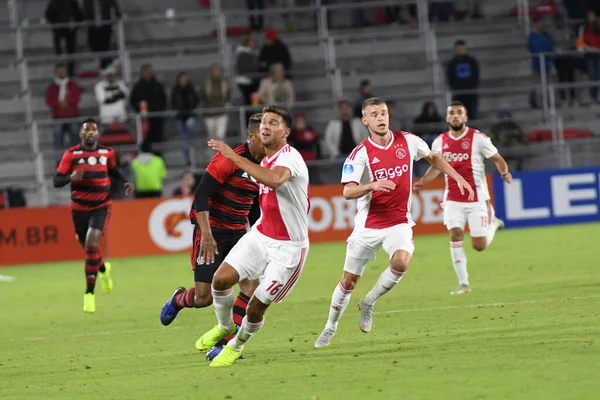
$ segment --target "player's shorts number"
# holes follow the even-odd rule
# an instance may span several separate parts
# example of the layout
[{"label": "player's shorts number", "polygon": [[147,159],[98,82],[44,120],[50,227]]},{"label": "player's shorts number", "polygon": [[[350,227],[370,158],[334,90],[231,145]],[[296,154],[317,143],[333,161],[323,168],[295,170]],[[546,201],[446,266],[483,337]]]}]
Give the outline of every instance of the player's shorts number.
[{"label": "player's shorts number", "polygon": [[275,296],[279,291],[283,285],[284,284],[278,284],[278,281],[274,280],[273,280],[270,285],[267,289],[266,291],[272,296]]}]

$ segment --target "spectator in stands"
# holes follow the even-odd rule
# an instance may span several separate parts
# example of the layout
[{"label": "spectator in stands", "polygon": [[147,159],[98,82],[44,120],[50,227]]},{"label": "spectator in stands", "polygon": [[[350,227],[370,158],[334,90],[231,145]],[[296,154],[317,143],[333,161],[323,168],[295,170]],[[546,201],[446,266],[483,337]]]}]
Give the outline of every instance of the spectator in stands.
[{"label": "spectator in stands", "polygon": [[[287,10],[282,13],[282,17],[286,26],[286,31],[290,32],[294,32],[297,30],[297,26],[294,21],[293,14]],[[278,0],[278,7],[285,9],[286,8],[295,8],[295,0]]]},{"label": "spectator in stands", "polygon": [[[499,111],[498,116],[499,121],[492,126],[490,130],[490,135],[492,140],[495,145],[502,148],[523,146],[527,144],[524,134],[520,126],[512,119],[512,115],[508,109],[504,108]],[[525,156],[516,152],[513,155],[504,153],[503,154],[507,162],[513,160],[516,164],[515,170],[520,171],[522,170],[522,166]]]},{"label": "spectator in stands", "polygon": [[259,57],[259,68],[261,72],[266,72],[271,71],[272,65],[280,63],[282,64],[287,72],[291,71],[292,65],[292,61],[288,46],[279,39],[277,31],[273,28],[268,28],[265,33],[265,43],[261,49]]},{"label": "spectator in stands", "polygon": [[[367,21],[365,17],[364,12],[365,10],[362,8],[352,8],[351,13],[351,26],[354,28],[359,28],[368,25]],[[361,0],[354,0],[351,2],[355,3],[359,3],[363,1]]]},{"label": "spectator in stands", "polygon": [[[150,113],[157,112],[162,112],[166,110],[166,103],[167,103],[165,91],[163,85],[158,81],[154,75],[151,64],[144,64],[141,69],[141,76],[133,88],[130,100],[131,107],[138,113],[146,110]],[[149,126],[148,134],[146,140],[151,148],[153,144],[163,142],[163,133],[164,117],[160,116],[152,116],[148,118]]]},{"label": "spectator in stands", "polygon": [[391,100],[387,102],[389,118],[389,129],[393,131],[401,131],[402,129],[402,125],[400,120],[398,117],[397,112],[396,105],[395,101]]},{"label": "spectator in stands", "polygon": [[366,79],[361,81],[359,89],[360,93],[354,104],[354,116],[357,118],[362,118],[362,106],[364,101],[368,99],[373,97],[371,83],[369,80]]},{"label": "spectator in stands", "polygon": [[[94,52],[105,52],[110,51],[112,35],[112,24],[120,20],[122,13],[119,5],[116,0],[83,0],[83,12],[84,20],[90,22],[95,22],[95,25],[88,27],[88,44],[90,49]],[[101,57],[100,64],[102,70],[112,63],[112,57]]]},{"label": "spectator in stands", "polygon": [[[584,57],[589,81],[593,81],[595,84],[600,78],[600,28],[596,14],[592,11],[588,11],[586,22],[580,27],[579,34],[580,41],[583,42],[585,53]],[[598,86],[592,86],[590,89],[590,96],[593,101],[597,103],[598,101]]]},{"label": "spectator in stands", "polygon": [[237,75],[236,78],[236,82],[242,94],[245,105],[249,105],[252,103],[251,98],[251,94],[257,91],[258,85],[258,75],[259,71],[258,56],[256,48],[256,41],[252,36],[248,36],[236,49],[236,59],[235,66]]},{"label": "spectator in stands", "polygon": [[288,140],[289,143],[300,152],[305,161],[312,161],[320,158],[319,133],[307,124],[305,113],[301,112],[297,112],[294,116],[294,125]]},{"label": "spectator in stands", "polygon": [[117,79],[116,70],[112,67],[108,67],[103,71],[105,79],[97,83],[94,88],[96,100],[99,106],[99,112],[102,123],[106,125],[116,122],[125,122],[127,118],[127,97],[129,94],[129,90],[123,81]]},{"label": "spectator in stands", "polygon": [[432,144],[434,139],[438,136],[441,131],[443,119],[439,114],[435,102],[429,101],[424,103],[420,114],[415,118],[413,132],[419,136],[430,145]]},{"label": "spectator in stands", "polygon": [[331,159],[345,159],[350,152],[360,143],[367,138],[368,132],[360,118],[352,117],[352,104],[348,101],[344,101],[339,102],[339,114],[338,118],[329,121],[326,128],[324,138],[328,154]]},{"label": "spectator in stands", "polygon": [[[82,13],[76,0],[50,0],[45,11],[45,19],[50,25],[63,24],[78,23],[82,21]],[[76,39],[77,27],[62,26],[57,28],[52,29],[54,49],[56,54],[60,55],[65,53],[70,55],[74,53],[76,48]],[[70,60],[67,64],[67,72],[70,77],[74,77],[74,62]],[[63,52],[62,43],[64,39],[65,45],[65,51]]]},{"label": "spectator in stands", "polygon": [[257,31],[262,31],[264,26],[264,17],[262,12],[264,9],[264,0],[246,0],[247,9],[251,12],[254,11],[261,11],[256,14],[249,15],[249,23],[252,30]]},{"label": "spectator in stands", "polygon": [[543,21],[541,18],[536,18],[534,22],[534,30],[530,33],[527,41],[529,50],[532,55],[531,66],[533,74],[533,84],[536,85],[530,92],[530,106],[533,108],[539,108],[538,95],[538,88],[541,83],[541,72],[542,66],[545,68],[545,74],[547,78],[551,72],[552,58],[548,56],[544,58],[544,63],[542,64],[540,58],[540,54],[549,53],[553,52],[553,42],[551,36],[545,31]]},{"label": "spectator in stands", "polygon": [[476,19],[478,18],[482,18],[481,7],[481,0],[455,0],[454,2],[455,12],[458,19],[468,18],[472,18]]},{"label": "spectator in stands", "polygon": [[[559,83],[564,84],[573,84],[575,79],[575,71],[576,57],[571,53],[575,51],[575,39],[572,30],[568,29],[565,23],[566,22],[563,16],[559,14],[554,17],[554,27],[549,30],[554,46],[554,65],[556,70]],[[569,89],[559,89],[561,101],[565,104],[573,105],[576,101],[576,91],[574,87]]]},{"label": "spectator in stands", "polygon": [[448,21],[454,19],[454,14],[455,14],[453,1],[431,1],[429,8],[430,20],[435,21]]},{"label": "spectator in stands", "polygon": [[145,198],[158,197],[162,196],[163,180],[166,178],[167,172],[165,164],[161,157],[148,151],[150,145],[146,143],[142,145],[142,152],[132,161],[132,166],[135,178],[135,198]]},{"label": "spectator in stands", "polygon": [[[450,61],[447,67],[447,80],[450,87],[453,92],[462,91],[475,91],[479,86],[479,66],[477,60],[473,57],[467,54],[466,43],[462,40],[455,41],[455,56]],[[471,93],[453,93],[453,100],[462,102],[464,104],[470,119],[473,120],[477,118],[478,96],[476,92]]]},{"label": "spectator in stands", "polygon": [[[229,83],[223,76],[222,67],[218,64],[212,64],[209,75],[205,80],[202,92],[202,107],[205,108],[204,113],[205,122],[209,138],[214,139],[224,140],[227,131],[228,117],[226,112],[222,109],[229,103],[230,95]],[[221,110],[210,111],[211,108],[220,108]]]},{"label": "spectator in stands", "polygon": [[174,196],[189,196],[193,195],[196,186],[196,182],[194,174],[190,170],[186,170],[182,173],[181,180],[181,184],[176,188],[174,190],[172,194]]},{"label": "spectator in stands", "polygon": [[81,91],[77,83],[69,78],[64,64],[58,64],[55,69],[55,77],[53,82],[48,85],[46,92],[46,104],[51,108],[53,119],[58,120],[54,127],[54,145],[56,150],[63,150],[65,147],[64,138],[67,134],[71,147],[80,141],[78,135],[79,131],[77,122],[60,122],[61,119],[77,118],[79,115],[78,105],[80,100]]},{"label": "spectator in stands", "polygon": [[289,108],[292,107],[295,100],[295,93],[294,86],[290,80],[286,76],[283,64],[278,63],[271,66],[271,75],[261,80],[257,95],[262,104],[277,104],[284,105]]},{"label": "spectator in stands", "polygon": [[189,166],[191,162],[189,149],[191,136],[196,123],[196,115],[194,111],[198,106],[199,102],[199,97],[193,85],[190,81],[186,73],[182,72],[177,77],[176,82],[171,91],[171,103],[174,110],[177,110],[176,121],[176,127],[179,133],[186,163]]}]

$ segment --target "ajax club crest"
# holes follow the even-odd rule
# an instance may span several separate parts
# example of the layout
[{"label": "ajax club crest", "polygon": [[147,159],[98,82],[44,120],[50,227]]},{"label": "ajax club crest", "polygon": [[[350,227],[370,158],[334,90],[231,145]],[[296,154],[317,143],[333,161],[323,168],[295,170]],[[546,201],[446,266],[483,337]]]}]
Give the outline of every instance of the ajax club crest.
[{"label": "ajax club crest", "polygon": [[398,148],[395,153],[397,158],[400,159],[404,159],[406,156],[406,150],[403,148]]}]

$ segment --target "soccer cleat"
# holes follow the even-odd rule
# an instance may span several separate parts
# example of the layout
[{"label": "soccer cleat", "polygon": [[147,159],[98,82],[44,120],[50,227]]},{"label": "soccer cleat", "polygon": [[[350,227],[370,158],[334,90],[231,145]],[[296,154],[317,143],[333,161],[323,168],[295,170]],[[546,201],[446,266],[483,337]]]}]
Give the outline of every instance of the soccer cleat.
[{"label": "soccer cleat", "polygon": [[372,324],[372,316],[374,308],[374,305],[369,305],[364,302],[364,297],[359,301],[358,306],[359,310],[361,311],[360,324],[359,326],[362,332],[367,333],[371,332]]},{"label": "soccer cleat", "polygon": [[[206,354],[206,360],[208,361],[212,361],[215,357],[221,353],[226,344],[221,346],[217,345],[211,348]],[[246,357],[242,354],[242,355],[238,358],[243,359]]]},{"label": "soccer cleat", "polygon": [[180,309],[176,308],[174,304],[174,299],[177,294],[187,291],[184,287],[178,287],[173,294],[169,299],[163,306],[160,316],[160,320],[163,325],[167,326],[173,322],[177,315]]},{"label": "soccer cleat", "polygon": [[227,345],[222,348],[220,353],[214,358],[209,367],[214,367],[229,366],[233,365],[236,360],[242,356],[242,350],[236,350]]},{"label": "soccer cleat", "polygon": [[503,229],[505,225],[503,220],[496,218],[494,218],[494,221],[496,225],[497,230],[501,230]]},{"label": "soccer cleat", "polygon": [[454,295],[467,294],[471,292],[470,286],[467,284],[460,284],[457,288],[457,289],[451,292],[451,295]]},{"label": "soccer cleat", "polygon": [[331,328],[325,328],[321,334],[318,338],[315,343],[315,348],[317,348],[329,346],[331,341],[335,335],[336,332],[337,331]]},{"label": "soccer cleat", "polygon": [[83,311],[87,313],[94,313],[95,311],[95,298],[93,293],[87,293],[85,294],[84,295],[84,302]]},{"label": "soccer cleat", "polygon": [[105,270],[105,272],[99,272],[99,277],[101,281],[102,288],[105,293],[109,293],[112,291],[113,287],[113,281],[110,275],[110,272],[112,267],[110,263],[106,262],[104,262]]},{"label": "soccer cleat", "polygon": [[233,324],[231,328],[228,330],[223,329],[220,325],[217,325],[213,328],[201,336],[197,341],[195,345],[196,349],[200,351],[204,351],[209,349],[216,345],[220,340],[230,335],[234,334],[236,329],[235,324]]}]

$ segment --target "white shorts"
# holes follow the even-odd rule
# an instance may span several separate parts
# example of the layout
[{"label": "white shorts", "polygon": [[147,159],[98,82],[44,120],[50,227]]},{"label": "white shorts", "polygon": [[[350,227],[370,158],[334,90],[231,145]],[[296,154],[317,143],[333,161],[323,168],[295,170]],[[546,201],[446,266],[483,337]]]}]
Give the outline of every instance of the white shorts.
[{"label": "white shorts", "polygon": [[[346,256],[361,260],[375,260],[377,252],[381,246],[388,255],[390,259],[397,250],[402,250],[407,252],[412,255],[414,252],[414,243],[413,239],[412,226],[408,224],[402,224],[382,229],[360,228],[355,228],[347,240],[347,245]],[[363,265],[350,266],[346,262],[344,270],[353,274],[361,276],[367,263]]]},{"label": "white shorts", "polygon": [[289,294],[295,285],[302,271],[308,251],[308,245],[301,247],[290,245],[284,241],[276,240],[266,237],[255,229],[252,229],[242,237],[223,261],[230,265],[238,272],[240,280],[247,279],[253,280],[259,279],[260,283],[254,294],[264,305],[273,302],[279,303]]},{"label": "white shorts", "polygon": [[459,228],[463,231],[468,221],[469,230],[471,237],[483,237],[487,235],[488,227],[493,217],[494,213],[493,207],[489,201],[471,202],[472,203],[462,202],[448,201],[443,203],[442,202],[444,224],[448,230],[455,228]]}]

